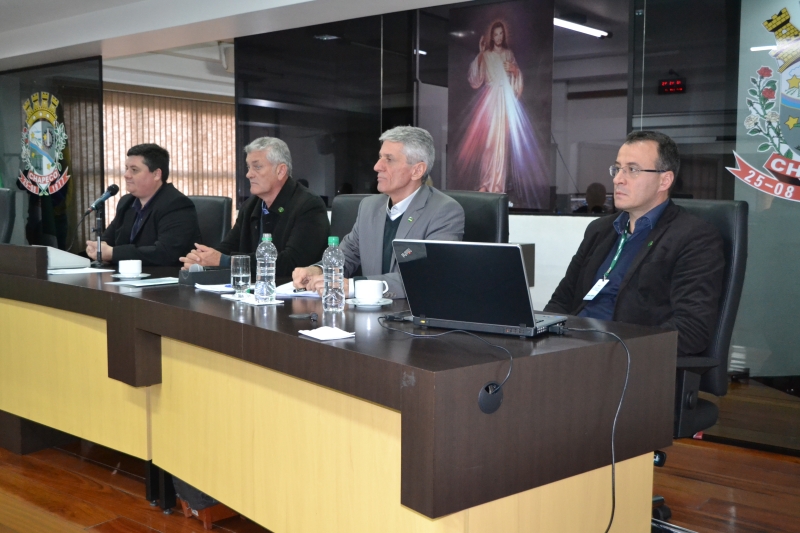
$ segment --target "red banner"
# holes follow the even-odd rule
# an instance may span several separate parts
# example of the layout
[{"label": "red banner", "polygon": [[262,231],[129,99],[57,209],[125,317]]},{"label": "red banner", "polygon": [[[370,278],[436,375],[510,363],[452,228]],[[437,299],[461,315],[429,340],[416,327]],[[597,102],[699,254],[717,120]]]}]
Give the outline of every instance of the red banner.
[{"label": "red banner", "polygon": [[29,192],[39,195],[40,191],[39,187],[34,183],[27,179],[25,175],[20,171],[19,181],[22,183]]},{"label": "red banner", "polygon": [[[747,184],[767,194],[777,197],[800,202],[800,180],[794,176],[800,177],[800,161],[793,161],[774,153],[764,166],[767,173],[762,172],[750,165],[734,151],[737,168],[726,167],[733,175]],[[772,171],[781,178],[773,177]]]},{"label": "red banner", "polygon": [[68,166],[62,175],[55,181],[51,183],[48,190],[50,194],[53,194],[62,188],[67,181],[68,181],[70,177],[68,174]]},{"label": "red banner", "polygon": [[763,167],[779,180],[790,185],[800,186],[800,161],[793,161],[777,153],[773,153]]}]

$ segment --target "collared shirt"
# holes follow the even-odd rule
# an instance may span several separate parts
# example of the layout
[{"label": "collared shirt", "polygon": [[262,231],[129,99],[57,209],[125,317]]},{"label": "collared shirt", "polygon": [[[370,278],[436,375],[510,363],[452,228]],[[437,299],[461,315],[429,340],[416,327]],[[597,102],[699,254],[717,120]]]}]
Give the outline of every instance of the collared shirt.
[{"label": "collared shirt", "polygon": [[[652,209],[636,221],[633,233],[629,235],[615,266],[608,276],[608,282],[598,294],[582,308],[577,316],[609,320],[613,320],[616,301],[620,286],[632,263],[660,218],[669,202],[668,200]],[[624,232],[628,230],[629,216],[628,212],[623,212],[616,219],[613,224],[618,236],[606,258],[597,271],[595,277],[596,281],[602,279],[606,273],[616,253]]]},{"label": "collared shirt", "polygon": [[283,211],[283,208],[278,209],[277,207],[270,212],[265,203],[262,199],[261,215],[259,225],[260,223],[259,234],[259,241],[260,243],[260,238],[264,233],[268,233],[272,234],[279,218],[279,213]]},{"label": "collared shirt", "polygon": [[143,207],[139,198],[137,198],[133,201],[132,208],[136,214],[131,230],[130,237],[130,242],[133,243],[134,239],[138,233],[145,218],[150,209],[153,204],[155,199],[161,192],[164,189],[163,182],[156,192],[147,202]]},{"label": "collared shirt", "polygon": [[[256,206],[252,212],[250,220],[243,220],[242,222],[247,224],[254,223],[251,217],[258,216],[258,238],[255,247],[260,244],[262,235],[265,233],[273,234],[281,215],[285,210],[284,206],[291,200],[294,189],[289,190],[285,182],[272,204],[272,211],[268,208],[263,200],[260,200],[260,209]],[[229,255],[221,253],[219,266],[223,268],[229,268],[231,260]],[[255,253],[255,248],[252,251],[248,250],[240,250],[236,253],[245,254],[250,254]]]},{"label": "collared shirt", "polygon": [[420,188],[418,188],[405,199],[390,207],[391,199],[387,200],[387,214],[392,221],[396,220],[399,217],[404,213],[413,199],[415,195],[419,192]]}]

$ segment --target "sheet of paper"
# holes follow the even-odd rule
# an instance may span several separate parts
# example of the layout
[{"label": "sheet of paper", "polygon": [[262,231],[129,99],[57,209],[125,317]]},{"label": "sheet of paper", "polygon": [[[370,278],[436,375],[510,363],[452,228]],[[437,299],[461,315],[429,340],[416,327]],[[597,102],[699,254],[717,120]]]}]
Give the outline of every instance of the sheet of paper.
[{"label": "sheet of paper", "polygon": [[82,274],[93,273],[115,272],[115,269],[108,269],[87,267],[85,268],[54,269],[46,271],[48,275]]},{"label": "sheet of paper", "polygon": [[235,289],[232,288],[230,284],[219,284],[215,285],[203,284],[196,283],[195,288],[199,290],[212,292],[222,294],[231,293],[235,293]]},{"label": "sheet of paper", "polygon": [[130,280],[111,282],[106,282],[107,285],[117,285],[122,286],[142,288],[154,286],[177,284],[179,283],[179,279],[175,277],[165,277],[163,278],[158,278],[138,280]]},{"label": "sheet of paper", "polygon": [[312,330],[299,330],[300,334],[322,341],[347,339],[348,338],[354,338],[355,333],[347,332],[338,328],[326,326],[322,326]]},{"label": "sheet of paper", "polygon": [[254,294],[248,293],[242,299],[238,299],[235,295],[231,294],[224,294],[220,297],[227,300],[238,301],[250,305],[255,306],[278,305],[282,305],[284,302],[280,300],[276,300],[271,302],[265,302],[261,303],[256,301]]},{"label": "sheet of paper", "polygon": [[285,299],[286,298],[300,297],[311,298],[321,298],[318,293],[311,291],[306,291],[296,292],[292,282],[288,282],[276,288],[276,297]]}]

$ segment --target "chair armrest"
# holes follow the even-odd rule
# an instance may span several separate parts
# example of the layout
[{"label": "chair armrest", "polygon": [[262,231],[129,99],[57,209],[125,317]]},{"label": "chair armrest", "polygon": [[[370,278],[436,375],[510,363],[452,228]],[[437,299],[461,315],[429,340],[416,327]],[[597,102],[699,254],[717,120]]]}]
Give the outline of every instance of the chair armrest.
[{"label": "chair armrest", "polygon": [[718,366],[720,362],[719,360],[708,357],[700,357],[682,356],[677,358],[677,363],[676,365],[678,369],[695,369],[704,371]]}]

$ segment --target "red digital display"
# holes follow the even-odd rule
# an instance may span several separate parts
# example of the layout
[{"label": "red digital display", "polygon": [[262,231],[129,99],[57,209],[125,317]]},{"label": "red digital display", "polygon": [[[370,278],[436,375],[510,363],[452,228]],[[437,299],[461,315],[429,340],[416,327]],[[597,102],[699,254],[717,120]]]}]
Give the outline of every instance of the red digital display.
[{"label": "red digital display", "polygon": [[658,91],[659,94],[669,94],[686,93],[686,82],[685,78],[672,78],[670,79],[665,79],[659,80],[659,84]]}]

